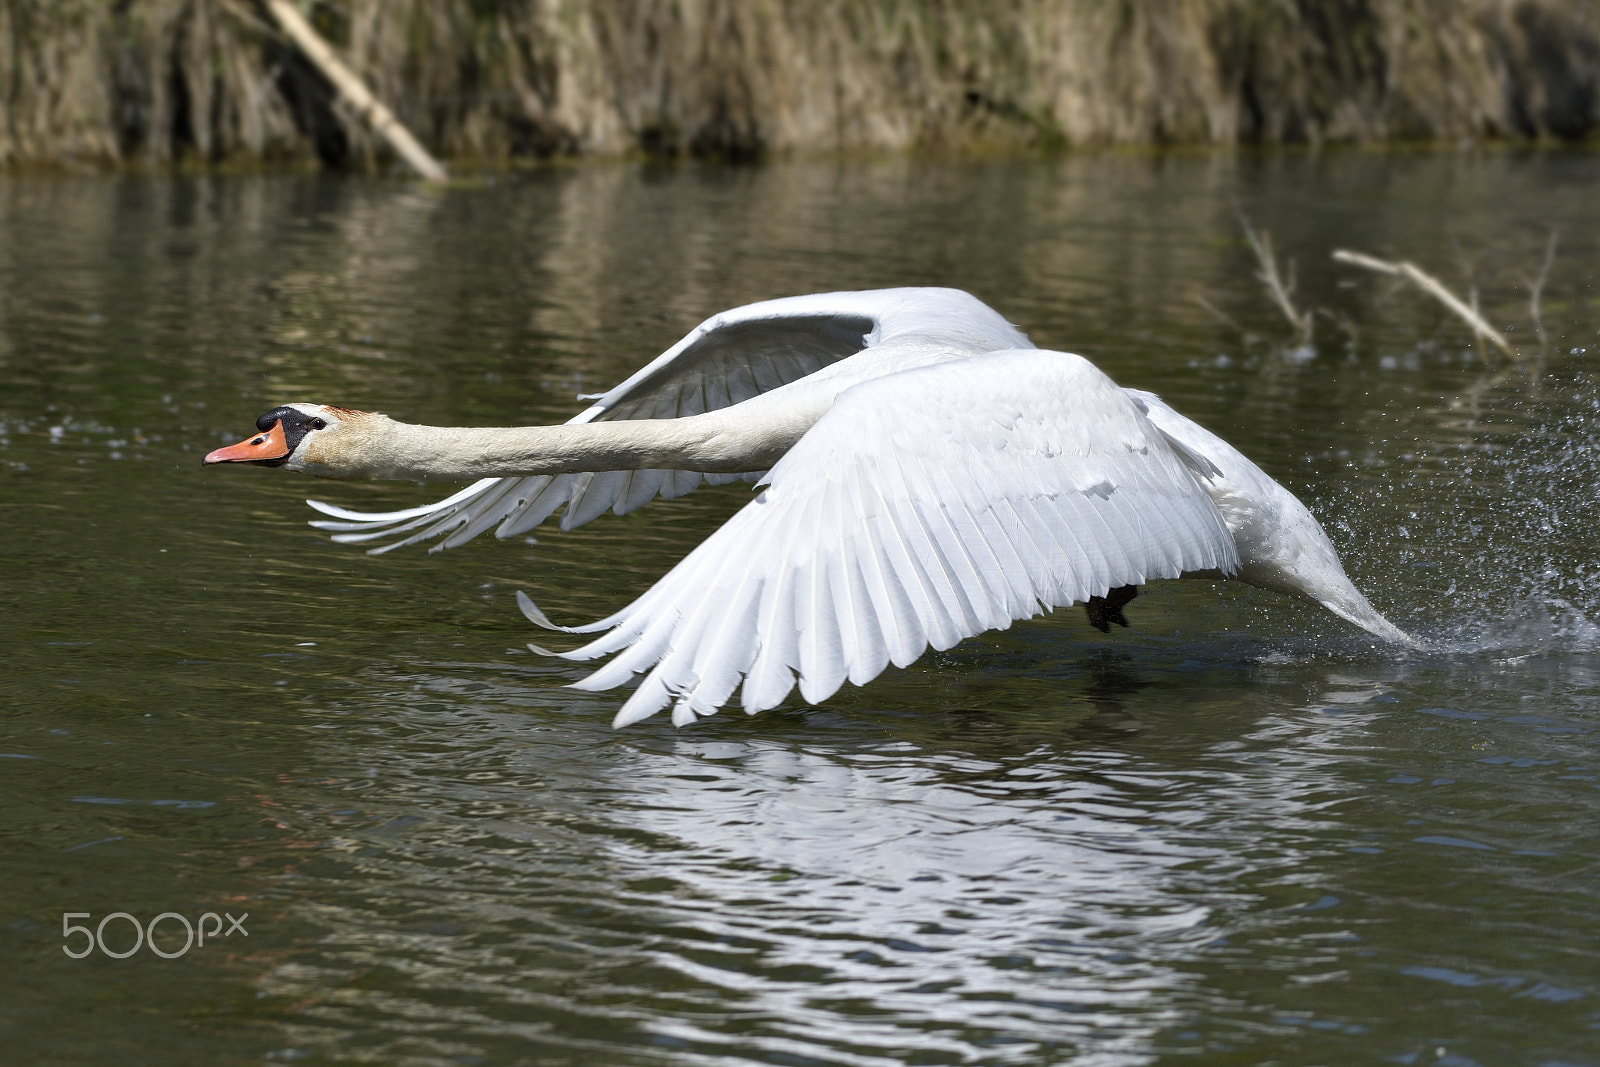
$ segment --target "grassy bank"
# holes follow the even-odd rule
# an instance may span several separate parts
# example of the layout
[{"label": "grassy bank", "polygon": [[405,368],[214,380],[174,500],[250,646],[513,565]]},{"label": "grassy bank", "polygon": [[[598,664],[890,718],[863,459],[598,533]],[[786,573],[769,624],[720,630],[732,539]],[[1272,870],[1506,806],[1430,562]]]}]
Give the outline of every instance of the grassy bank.
[{"label": "grassy bank", "polygon": [[[428,146],[443,157],[488,159],[641,152],[742,158],[790,151],[945,150],[1121,144],[1303,143],[1483,139],[1585,139],[1600,127],[1600,0],[322,0],[302,5],[350,63]],[[340,167],[381,162],[383,150],[249,0],[0,0],[0,162],[104,165],[314,159]]]}]

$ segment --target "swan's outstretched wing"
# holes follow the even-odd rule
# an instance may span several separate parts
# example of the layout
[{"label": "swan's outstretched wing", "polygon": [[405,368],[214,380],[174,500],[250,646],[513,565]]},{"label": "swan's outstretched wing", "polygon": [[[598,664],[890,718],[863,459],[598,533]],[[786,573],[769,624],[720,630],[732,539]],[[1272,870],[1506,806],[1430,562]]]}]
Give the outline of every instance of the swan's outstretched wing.
[{"label": "swan's outstretched wing", "polygon": [[[1224,520],[1183,462],[1129,396],[1083,358],[1059,353],[1014,350],[898,373],[851,387],[773,469],[763,492],[628,608],[577,632],[609,631],[566,657],[579,660],[619,653],[578,687],[600,691],[650,672],[616,716],[618,727],[637,721],[673,702],[675,724],[713,713],[743,680],[742,704],[750,714],[781,703],[798,679],[802,696],[812,704],[828,698],[846,680],[862,685],[889,664],[907,666],[929,645],[942,650],[971,635],[1124,586],[1203,569],[1234,570],[1238,559]],[[535,622],[550,625],[524,596],[523,608]]]},{"label": "swan's outstretched wing", "polygon": [[[600,420],[673,418],[721,408],[802,378],[867,347],[878,325],[870,315],[817,308],[813,297],[812,304],[776,301],[715,316],[570,421],[576,423]],[[310,499],[307,503],[336,521],[313,521],[311,526],[336,531],[335,542],[363,542],[399,534],[410,535],[370,551],[376,553],[449,534],[435,549],[458,546],[493,526],[503,538],[531,531],[564,504],[563,529],[581,525],[609,509],[620,514],[643,505],[659,494],[670,499],[691,491],[705,478],[715,483],[737,480],[740,475],[707,475],[681,471],[641,470],[486,479],[433,505],[387,513],[360,513]]]},{"label": "swan's outstretched wing", "polygon": [[[761,302],[714,315],[662,355],[598,399],[570,422],[680,417],[725,407],[799,380],[884,341],[919,333],[960,354],[1028,345],[1027,339],[989,307],[965,292],[933,287],[816,294]],[[310,499],[307,503],[335,520],[312,521],[312,526],[335,531],[334,541],[359,543],[401,534],[410,535],[370,551],[375,554],[434,537],[446,536],[433,550],[458,546],[494,526],[500,538],[529,532],[565,504],[560,526],[570,530],[610,510],[622,515],[657,497],[683,496],[704,481],[717,484],[760,476],[660,470],[640,470],[485,479],[433,505],[386,513],[361,513]]]}]

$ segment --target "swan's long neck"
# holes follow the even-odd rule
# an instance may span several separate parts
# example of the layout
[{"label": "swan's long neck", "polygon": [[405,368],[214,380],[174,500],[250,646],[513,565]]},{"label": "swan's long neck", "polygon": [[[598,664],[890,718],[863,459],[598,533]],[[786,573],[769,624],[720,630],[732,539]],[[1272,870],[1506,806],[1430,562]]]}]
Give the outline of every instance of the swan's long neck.
[{"label": "swan's long neck", "polygon": [[439,427],[401,423],[382,415],[366,415],[324,446],[308,439],[306,454],[291,465],[307,473],[324,477],[435,480],[656,468],[708,472],[741,472],[765,470],[787,451],[822,413],[787,406],[781,409],[740,411],[741,406],[684,418],[581,423],[550,426],[481,428]]},{"label": "swan's long neck", "polygon": [[738,473],[767,470],[829,409],[838,393],[855,384],[889,373],[971,356],[974,341],[921,330],[917,334],[891,339],[806,377],[728,407],[697,415],[669,419],[599,421],[548,426],[496,428],[453,428],[403,424],[382,415],[362,413],[345,422],[340,434],[324,443],[308,437],[305,455],[290,458],[288,468],[323,477],[431,480],[645,469]]}]

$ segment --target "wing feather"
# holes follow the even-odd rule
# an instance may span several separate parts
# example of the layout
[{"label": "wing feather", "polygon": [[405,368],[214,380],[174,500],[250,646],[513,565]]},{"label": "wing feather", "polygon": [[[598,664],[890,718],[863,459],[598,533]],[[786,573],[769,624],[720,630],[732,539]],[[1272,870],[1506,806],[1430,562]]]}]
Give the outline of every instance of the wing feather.
[{"label": "wing feather", "polygon": [[903,583],[912,594],[912,599],[929,644],[938,651],[948,648],[961,639],[961,619],[966,614],[961,599],[913,499],[903,496],[895,500],[888,517],[898,538],[890,541],[891,558]]},{"label": "wing feather", "polygon": [[886,569],[884,548],[878,539],[878,524],[873,521],[881,512],[881,503],[874,488],[858,480],[850,486],[852,502],[857,508],[858,525],[851,545],[862,587],[868,602],[862,607],[875,637],[871,646],[862,648],[850,676],[852,683],[859,685],[880,673],[889,661],[903,667],[914,660],[924,644],[909,597],[895,576]]},{"label": "wing feather", "polygon": [[496,532],[497,537],[506,538],[525,533],[543,523],[570,495],[570,475],[543,475],[520,479],[518,497],[526,500],[509,512]]},{"label": "wing feather", "polygon": [[701,476],[698,472],[686,471],[670,471],[667,476],[669,484],[668,488],[663,491],[663,496],[669,500],[686,494],[698,486],[701,481]]},{"label": "wing feather", "polygon": [[1053,553],[1060,551],[1046,531],[1039,530],[1040,521],[1036,511],[1027,506],[1032,519],[1025,519],[1018,501],[1002,499],[991,514],[993,523],[1007,535],[1017,552],[1024,570],[1025,579],[1022,588],[1039,600],[1047,608],[1056,603],[1070,603],[1079,598],[1066,590],[1059,574],[1050,565]]},{"label": "wing feather", "polygon": [[606,511],[611,503],[604,491],[596,492],[592,499],[589,495],[590,487],[594,485],[597,479],[605,478],[609,484],[601,488],[614,488],[615,479],[607,477],[618,472],[582,472],[569,475],[571,490],[559,522],[560,529],[568,530],[576,527]]},{"label": "wing feather", "polygon": [[753,364],[748,368],[761,392],[766,392],[777,388],[786,383],[784,378],[772,361]]},{"label": "wing feather", "polygon": [[[788,694],[795,682],[794,670],[799,664],[798,632],[784,622],[795,612],[796,569],[785,562],[765,570],[759,590],[755,631],[750,635],[752,654],[741,692],[741,703],[749,713],[773,706]],[[766,558],[787,561],[796,555],[796,541],[803,535],[788,504],[782,501],[774,502],[763,494],[739,513],[736,519],[747,517],[769,530],[768,537],[754,541],[754,548]]]},{"label": "wing feather", "polygon": [[[437,514],[441,508],[446,508],[471,499],[487,487],[502,479],[486,477],[444,500],[426,506],[385,513],[368,513],[349,510],[317,500],[305,501],[313,509],[336,518],[352,520],[364,523],[378,520],[399,522],[420,516],[429,516]],[[328,529],[340,529],[345,527],[330,524],[325,525],[313,521],[312,525]]]},{"label": "wing feather", "polygon": [[[1051,539],[1055,549],[1052,560],[1063,598],[1059,603],[1067,603],[1086,598],[1096,590],[1109,588],[1110,569],[1102,553],[1094,542],[1081,535],[1079,516],[1073,503],[1052,494],[1034,498],[1022,497],[1012,502],[1018,511],[1031,510],[1038,524],[1026,527],[1032,532],[1041,533]],[[1074,530],[1079,530],[1079,535],[1071,535]]]},{"label": "wing feather", "polygon": [[[860,585],[860,569],[856,561],[860,557],[855,545],[857,540],[853,531],[845,540],[843,551],[829,554],[828,565],[829,596],[834,604],[840,650],[840,678],[834,689],[852,674],[858,673],[857,659],[876,657],[875,648],[881,646],[881,639],[872,625],[863,590]],[[834,497],[828,510],[835,522],[841,525],[852,518],[845,510],[844,486],[830,481],[829,491]]]},{"label": "wing feather", "polygon": [[634,471],[627,493],[619,498],[613,509],[617,515],[621,515],[641,507],[661,492],[664,479],[668,472],[657,469]]},{"label": "wing feather", "polygon": [[956,530],[946,506],[936,501],[919,501],[914,510],[923,523],[940,564],[955,596],[952,616],[958,641],[969,632],[981,632],[997,625],[983,577],[968,554],[961,531]]},{"label": "wing feather", "polygon": [[1028,617],[1038,608],[1038,597],[1033,591],[1026,567],[1008,533],[996,520],[995,509],[980,509],[974,514],[971,503],[964,500],[959,503],[964,526],[972,532],[967,542],[975,552],[982,554],[985,574],[991,590],[998,602],[995,608],[1005,627],[1014,619]]},{"label": "wing feather", "polygon": [[837,539],[829,534],[842,528],[837,496],[838,484],[830,480],[822,486],[816,506],[809,509],[810,541],[821,549],[800,557],[800,585],[803,595],[798,599],[795,623],[800,636],[800,685],[802,696],[810,703],[817,703],[833,694],[844,681],[847,671],[839,615],[843,607],[834,598],[834,580],[831,571],[838,553]]},{"label": "wing feather", "polygon": [[758,386],[749,366],[745,364],[737,364],[730,369],[727,380],[728,400],[730,404],[737,404],[758,395],[765,390]]},{"label": "wing feather", "polygon": [[[668,679],[668,684],[684,689],[674,714],[674,722],[714,713],[726,700],[751,668],[758,653],[755,624],[761,609],[764,591],[770,576],[759,570],[747,570],[729,575],[709,553],[705,559],[717,572],[706,577],[706,586],[721,585],[714,592],[718,622],[715,629],[693,649],[692,670],[687,678]],[[763,553],[771,541],[784,537],[788,530],[769,523],[755,530],[752,549]]]},{"label": "wing feather", "polygon": [[892,650],[891,661],[898,667],[904,667],[916,659],[927,645],[936,641],[941,628],[935,617],[929,582],[914,557],[892,507],[887,499],[882,499],[883,508],[877,513],[877,521],[867,527],[878,553],[875,558],[888,586],[897,594],[897,606],[902,610],[904,626],[897,646]]},{"label": "wing feather", "polygon": [[366,522],[313,520],[307,524],[324,530],[348,532],[335,534],[331,539],[337,543],[361,543],[385,536],[405,532],[437,522],[448,525],[456,512],[451,508],[440,514],[431,512],[405,522],[389,525],[375,531],[370,528],[372,524]]},{"label": "wing feather", "polygon": [[519,492],[518,480],[504,479],[501,484],[486,491],[484,505],[473,510],[472,516],[463,515],[463,521],[460,527],[446,537],[441,546],[446,548],[458,546],[497,524],[506,508],[494,506],[501,502],[506,502],[508,507],[515,506]]}]

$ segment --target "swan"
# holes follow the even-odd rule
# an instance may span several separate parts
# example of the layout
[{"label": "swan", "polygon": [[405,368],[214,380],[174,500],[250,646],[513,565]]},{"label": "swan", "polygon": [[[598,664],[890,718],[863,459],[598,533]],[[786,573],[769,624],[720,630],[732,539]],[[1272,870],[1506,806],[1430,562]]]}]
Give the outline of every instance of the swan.
[{"label": "swan", "polygon": [[1186,576],[1224,576],[1313,601],[1385,642],[1415,648],[1420,643],[1384,618],[1349,580],[1328,537],[1306,506],[1237,450],[1147,392],[1122,388],[1081,356],[1039,349],[986,304],[958,289],[909,288],[807,295],[760,302],[718,314],[592,404],[564,426],[449,428],[405,424],[381,414],[310,403],[289,403],[259,416],[256,436],[207,454],[203,464],[252,463],[328,478],[481,479],[436,504],[386,513],[360,513],[311,499],[336,541],[360,544],[397,536],[374,553],[433,538],[452,548],[493,527],[501,538],[526,533],[560,509],[563,529],[688,492],[702,481],[760,480],[761,492],[637,600],[587,627],[557,627],[520,591],[523,614],[543,628],[600,636],[561,656],[578,661],[614,657],[575,686],[596,692],[645,676],[613,720],[621,728],[671,705],[675,726],[715,713],[738,690],[747,714],[777,706],[796,686],[810,703],[964,638],[1079,601],[1104,631],[1145,581]]}]

